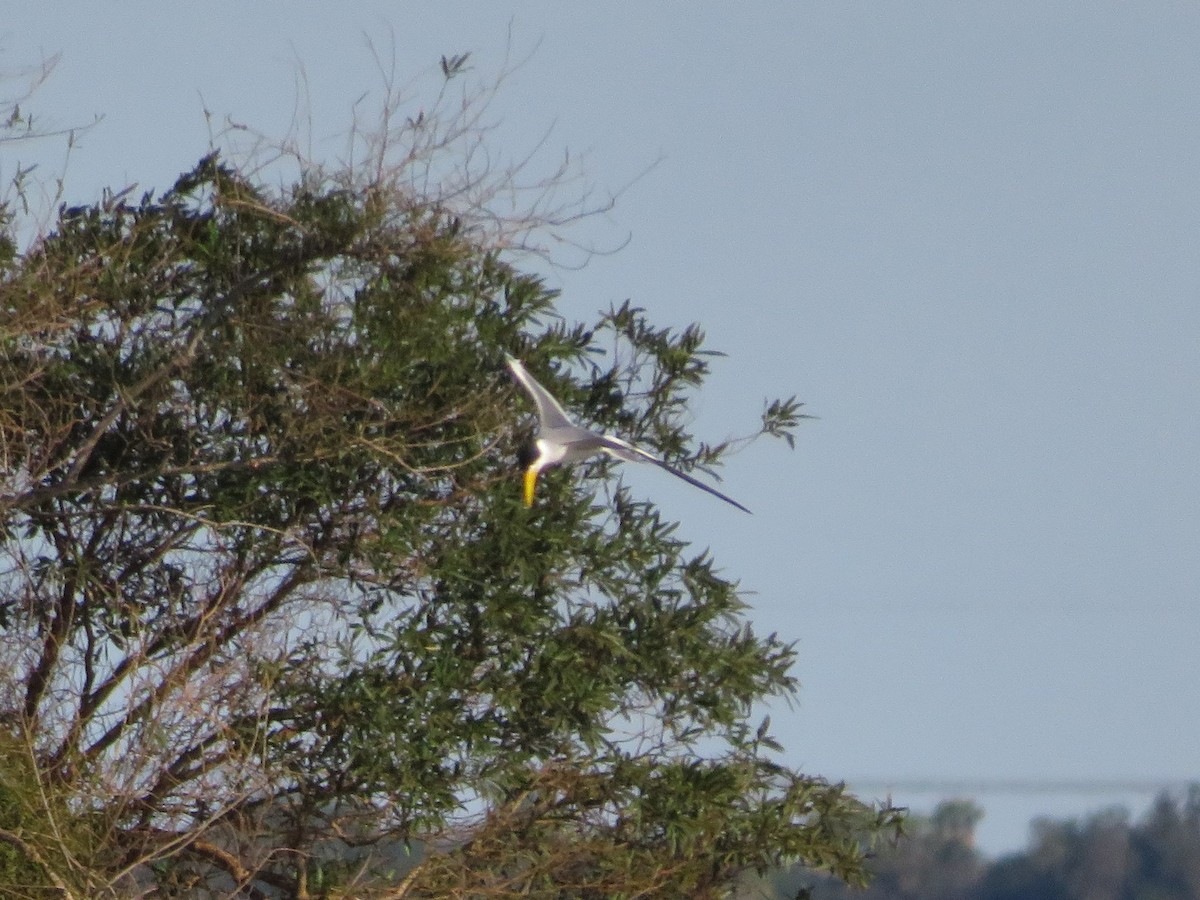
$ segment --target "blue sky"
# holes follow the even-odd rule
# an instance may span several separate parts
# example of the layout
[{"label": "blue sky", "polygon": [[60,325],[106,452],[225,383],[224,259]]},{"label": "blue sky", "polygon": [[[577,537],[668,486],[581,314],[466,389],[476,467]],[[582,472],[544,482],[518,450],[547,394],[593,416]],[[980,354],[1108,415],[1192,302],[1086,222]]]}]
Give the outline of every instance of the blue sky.
[{"label": "blue sky", "polygon": [[[927,810],[934,796],[904,786],[919,782],[1032,782],[1029,789],[985,794],[980,844],[994,853],[1022,845],[1029,816],[1078,814],[1112,802],[1145,803],[1146,796],[1108,782],[1177,782],[1197,777],[1200,530],[1200,7],[1184,3],[762,3],[749,8],[691,4],[456,4],[339,4],[215,2],[197,8],[129,1],[120,5],[22,4],[0,23],[0,68],[10,70],[61,51],[58,69],[30,106],[46,126],[103,120],[80,137],[62,171],[71,201],[96,199],[102,187],[165,188],[209,147],[203,108],[281,136],[304,109],[317,156],[340,152],[354,102],[377,103],[382,86],[365,37],[395,56],[401,79],[432,69],[441,55],[473,51],[472,77],[487,81],[510,51],[523,59],[495,102],[496,146],[518,156],[552,130],[538,162],[549,170],[569,147],[599,192],[624,188],[612,213],[584,224],[578,236],[622,251],[546,274],[579,317],[630,297],[660,324],[702,323],[714,348],[727,352],[695,406],[695,432],[709,440],[752,429],[764,396],[797,394],[820,419],[802,425],[795,452],[761,443],[730,459],[723,488],[757,512],[751,519],[655,471],[625,470],[627,483],[658,502],[752,594],[755,627],[797,639],[802,690],[795,708],[772,711],[789,763],[835,779],[848,778]],[[60,172],[62,144],[0,146],[0,176],[10,177],[18,160]]]}]

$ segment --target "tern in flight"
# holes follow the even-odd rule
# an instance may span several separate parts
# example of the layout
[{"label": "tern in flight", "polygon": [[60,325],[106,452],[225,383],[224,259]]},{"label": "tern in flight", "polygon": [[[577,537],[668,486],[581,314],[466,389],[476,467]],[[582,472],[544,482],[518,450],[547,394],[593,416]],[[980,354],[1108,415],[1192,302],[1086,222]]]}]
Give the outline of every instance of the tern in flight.
[{"label": "tern in flight", "polygon": [[713,495],[745,512],[751,513],[746,507],[652,454],[620,438],[592,431],[576,425],[553,396],[531,376],[519,360],[508,355],[507,362],[516,380],[532,397],[537,408],[539,424],[534,444],[523,453],[521,460],[526,466],[524,476],[524,501],[526,506],[532,506],[538,473],[549,467],[577,462],[600,452],[630,462],[653,463],[692,485]]}]

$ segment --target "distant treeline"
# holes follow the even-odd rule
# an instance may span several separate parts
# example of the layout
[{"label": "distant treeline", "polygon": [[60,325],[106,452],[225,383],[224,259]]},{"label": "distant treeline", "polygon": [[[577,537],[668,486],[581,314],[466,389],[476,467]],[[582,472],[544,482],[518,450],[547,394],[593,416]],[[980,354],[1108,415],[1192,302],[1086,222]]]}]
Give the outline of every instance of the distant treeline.
[{"label": "distant treeline", "polygon": [[1142,819],[1133,822],[1127,808],[1115,807],[1081,819],[1036,819],[1027,849],[990,861],[974,847],[974,830],[984,810],[971,800],[943,801],[929,818],[911,816],[906,835],[893,845],[883,848],[870,863],[875,877],[868,890],[856,890],[797,867],[760,882],[741,896],[777,897],[792,900],[1042,900],[1195,900],[1200,897],[1200,783],[1180,795],[1162,792]]}]

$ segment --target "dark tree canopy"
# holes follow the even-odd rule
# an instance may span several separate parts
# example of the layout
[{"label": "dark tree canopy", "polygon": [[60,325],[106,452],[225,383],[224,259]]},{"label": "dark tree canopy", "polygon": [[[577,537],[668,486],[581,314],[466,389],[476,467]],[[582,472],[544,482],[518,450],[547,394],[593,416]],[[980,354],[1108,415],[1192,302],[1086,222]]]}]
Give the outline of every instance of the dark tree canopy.
[{"label": "dark tree canopy", "polygon": [[1200,896],[1200,784],[1190,786],[1185,794],[1163,792],[1140,822],[1131,822],[1128,810],[1114,806],[1078,820],[1035,819],[1028,849],[994,860],[985,859],[974,847],[973,827],[984,812],[971,801],[945,801],[929,819],[913,816],[907,820],[904,838],[887,846],[869,863],[873,878],[868,890],[856,890],[797,866],[763,883],[765,896],[783,898],[806,896],[814,900],[1095,900],[1188,900]]},{"label": "dark tree canopy", "polygon": [[[840,786],[781,766],[768,732],[749,719],[752,703],[791,694],[791,645],[751,631],[736,587],[647,503],[619,487],[607,462],[551,473],[534,508],[523,508],[512,460],[531,426],[528,402],[505,372],[504,353],[518,356],[585,421],[630,437],[685,468],[716,465],[727,447],[697,444],[683,426],[686,397],[708,371],[699,329],[659,330],[628,303],[583,326],[555,316],[555,294],[479,236],[454,207],[382,183],[361,185],[310,173],[289,190],[271,191],[210,155],[163,194],[64,208],[49,232],[24,252],[11,239],[0,262],[0,665],[9,676],[0,685],[0,890],[12,897],[189,896],[314,897],[719,896],[742,873],[798,858],[852,880],[861,878],[863,847],[898,823],[898,811],[863,806]],[[800,414],[792,400],[764,412],[763,431],[786,435]]]}]

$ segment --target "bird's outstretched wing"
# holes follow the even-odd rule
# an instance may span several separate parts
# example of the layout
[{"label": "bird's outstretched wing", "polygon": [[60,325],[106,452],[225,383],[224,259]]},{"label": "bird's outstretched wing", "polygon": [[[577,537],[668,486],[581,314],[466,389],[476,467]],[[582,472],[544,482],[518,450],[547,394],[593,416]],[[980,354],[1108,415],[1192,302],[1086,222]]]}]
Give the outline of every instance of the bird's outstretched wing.
[{"label": "bird's outstretched wing", "polygon": [[510,356],[506,356],[507,363],[517,381],[529,394],[535,402],[542,428],[548,429],[568,427],[576,427],[574,422],[554,397],[528,372],[520,361]]},{"label": "bird's outstretched wing", "polygon": [[669,464],[655,455],[620,438],[610,435],[601,435],[601,450],[624,461],[652,463],[692,485],[722,500],[747,513],[753,514],[748,508],[701,481]]},{"label": "bird's outstretched wing", "polygon": [[652,454],[620,438],[609,435],[604,435],[578,427],[550,392],[534,379],[520,361],[510,356],[506,356],[507,363],[515,378],[533,399],[537,408],[540,424],[539,431],[544,433],[559,429],[561,437],[586,452],[580,455],[602,451],[622,460],[633,462],[648,462],[658,466],[690,484],[722,500],[747,513],[752,512],[743,505]]}]

